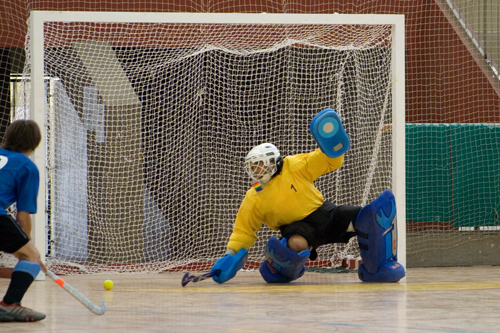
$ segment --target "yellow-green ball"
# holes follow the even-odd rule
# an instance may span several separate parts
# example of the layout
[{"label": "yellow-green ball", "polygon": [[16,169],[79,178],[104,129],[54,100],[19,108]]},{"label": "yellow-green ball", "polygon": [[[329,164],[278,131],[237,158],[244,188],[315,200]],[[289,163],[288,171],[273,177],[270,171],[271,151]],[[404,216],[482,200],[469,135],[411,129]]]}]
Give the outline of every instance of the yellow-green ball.
[{"label": "yellow-green ball", "polygon": [[105,280],[103,284],[104,288],[107,290],[111,290],[113,287],[113,282],[110,280]]}]

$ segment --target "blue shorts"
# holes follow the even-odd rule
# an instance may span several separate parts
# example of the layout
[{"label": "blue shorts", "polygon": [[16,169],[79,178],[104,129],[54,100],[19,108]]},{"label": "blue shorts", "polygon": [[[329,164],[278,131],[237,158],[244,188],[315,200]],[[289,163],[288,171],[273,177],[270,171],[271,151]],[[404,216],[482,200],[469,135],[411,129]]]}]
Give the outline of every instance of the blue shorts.
[{"label": "blue shorts", "polygon": [[14,253],[29,242],[29,238],[23,230],[17,221],[16,221],[10,216],[6,215],[2,215],[0,218],[0,251],[10,253]]}]

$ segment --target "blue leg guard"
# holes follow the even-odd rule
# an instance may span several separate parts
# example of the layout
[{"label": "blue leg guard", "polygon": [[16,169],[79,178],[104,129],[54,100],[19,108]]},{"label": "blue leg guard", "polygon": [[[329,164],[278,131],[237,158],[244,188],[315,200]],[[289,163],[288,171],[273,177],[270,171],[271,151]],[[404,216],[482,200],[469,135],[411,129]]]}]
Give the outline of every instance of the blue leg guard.
[{"label": "blue leg guard", "polygon": [[305,271],[305,264],[309,257],[310,251],[306,250],[296,253],[291,250],[286,246],[287,238],[284,238],[280,241],[274,236],[269,239],[265,249],[265,254],[266,260],[260,265],[259,270],[265,281],[269,283],[288,283],[301,277]]},{"label": "blue leg guard", "polygon": [[396,217],[396,207],[395,198],[391,191],[385,190],[379,197],[369,204],[362,208],[356,219],[356,231],[362,259],[362,263],[359,268],[358,273],[360,280],[367,282],[394,282],[399,280],[405,276],[405,271],[403,266],[397,262],[397,240]]}]

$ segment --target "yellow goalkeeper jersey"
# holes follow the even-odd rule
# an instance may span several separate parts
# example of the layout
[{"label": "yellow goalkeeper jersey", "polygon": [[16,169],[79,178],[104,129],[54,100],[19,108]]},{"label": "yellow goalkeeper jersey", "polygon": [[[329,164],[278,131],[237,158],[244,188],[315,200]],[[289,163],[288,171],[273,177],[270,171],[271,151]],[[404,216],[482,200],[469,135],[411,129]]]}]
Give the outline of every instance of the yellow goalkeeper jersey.
[{"label": "yellow goalkeeper jersey", "polygon": [[256,233],[264,223],[273,230],[279,230],[280,226],[289,224],[301,220],[313,212],[324,203],[324,198],[314,184],[314,180],[322,175],[341,167],[343,163],[343,155],[336,158],[329,158],[318,149],[309,153],[295,155],[284,158],[282,170],[279,174],[270,180],[268,184],[264,185],[262,190],[258,192],[253,188],[247,191],[237,214],[232,232],[227,247],[237,252],[242,248],[249,249],[255,242],[257,238]]}]

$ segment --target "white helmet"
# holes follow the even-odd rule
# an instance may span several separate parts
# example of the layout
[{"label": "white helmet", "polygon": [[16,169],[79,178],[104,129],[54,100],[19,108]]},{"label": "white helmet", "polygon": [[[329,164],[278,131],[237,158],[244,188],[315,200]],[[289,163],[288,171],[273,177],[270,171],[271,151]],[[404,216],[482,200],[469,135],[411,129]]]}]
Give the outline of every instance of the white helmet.
[{"label": "white helmet", "polygon": [[246,171],[253,181],[259,181],[264,184],[268,182],[276,172],[280,169],[282,160],[279,150],[272,143],[264,143],[251,149],[251,150],[247,155],[245,159],[245,169]]}]

